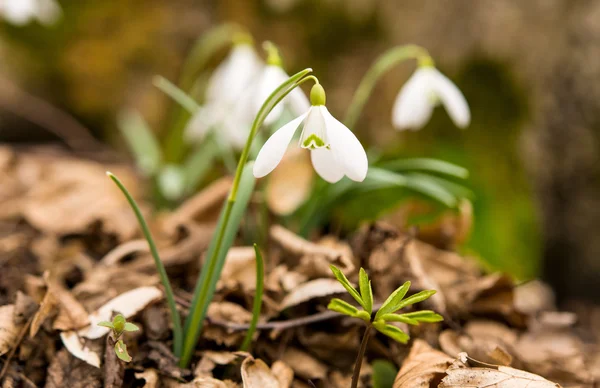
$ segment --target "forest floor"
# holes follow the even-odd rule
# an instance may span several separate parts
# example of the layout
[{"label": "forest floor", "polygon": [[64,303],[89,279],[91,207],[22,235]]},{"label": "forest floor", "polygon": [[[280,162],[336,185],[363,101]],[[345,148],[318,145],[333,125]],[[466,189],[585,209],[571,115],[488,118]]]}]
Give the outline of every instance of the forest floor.
[{"label": "forest floor", "polygon": [[[373,282],[375,304],[380,303],[395,289],[409,279],[412,283],[411,292],[432,288],[439,292],[419,306],[443,314],[444,322],[410,326],[397,324],[412,337],[406,346],[378,334],[371,337],[361,372],[360,386],[381,388],[448,387],[595,387],[600,380],[600,308],[573,303],[571,312],[557,311],[552,290],[539,280],[517,285],[508,275],[485,272],[478,262],[450,251],[445,228],[429,230],[426,240],[422,235],[403,231],[388,222],[367,224],[348,236],[320,235],[309,241],[273,221],[265,235],[265,290],[259,327],[249,353],[238,351],[251,317],[256,278],[254,250],[244,245],[243,226],[236,246],[230,250],[190,369],[180,369],[171,351],[172,333],[168,309],[156,270],[133,213],[120,192],[104,173],[109,169],[120,177],[136,198],[143,198],[144,185],[128,166],[106,164],[69,156],[51,149],[18,150],[0,146],[0,381],[3,387],[238,387],[261,388],[312,387],[349,388],[353,366],[365,324],[325,309],[331,298],[348,296],[328,268],[334,263],[355,283],[359,267],[365,268]],[[232,179],[226,177],[217,180],[173,211],[151,215],[150,204],[141,200],[175,291],[179,311],[185,316],[190,306],[191,294]],[[109,336],[94,323],[105,311],[123,313],[142,330],[124,335],[132,362],[120,362],[110,348],[105,350]]]}]

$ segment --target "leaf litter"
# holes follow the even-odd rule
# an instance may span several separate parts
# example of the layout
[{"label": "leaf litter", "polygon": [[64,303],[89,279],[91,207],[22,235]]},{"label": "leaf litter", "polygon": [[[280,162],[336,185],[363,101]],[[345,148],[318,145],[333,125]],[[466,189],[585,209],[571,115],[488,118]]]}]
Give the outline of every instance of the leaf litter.
[{"label": "leaf litter", "polygon": [[[237,352],[250,319],[255,285],[255,258],[242,232],[229,254],[190,370],[180,369],[170,351],[172,336],[167,307],[147,247],[124,200],[105,179],[103,163],[78,159],[50,149],[14,150],[0,146],[0,266],[0,287],[8,292],[0,300],[0,361],[7,364],[5,379],[14,385],[58,387],[130,386],[161,387],[344,387],[348,387],[363,326],[324,309],[330,297],[343,295],[341,286],[333,279],[328,265],[334,264],[356,285],[360,266],[365,268],[373,281],[375,305],[405,281],[412,281],[412,292],[432,288],[439,292],[419,308],[433,309],[445,315],[442,323],[406,327],[413,341],[403,346],[375,335],[368,347],[359,386],[370,387],[375,359],[390,360],[399,370],[393,387],[591,387],[598,383],[600,356],[595,309],[563,313],[556,308],[552,292],[543,282],[533,281],[518,285],[504,274],[486,273],[474,260],[448,250],[463,241],[471,226],[468,207],[460,211],[459,219],[448,214],[441,225],[449,234],[432,228],[422,231],[407,231],[385,222],[371,223],[344,237],[318,234],[308,241],[282,225],[269,226],[263,306],[251,354]],[[182,204],[178,209],[149,217],[163,260],[174,285],[180,311],[186,313],[191,298],[190,294],[216,223],[219,210],[231,186],[231,178],[221,178]],[[107,330],[94,324],[120,312],[142,329],[125,341],[133,362],[119,364],[107,350]],[[287,214],[298,206],[305,194],[287,198],[291,178],[284,174],[271,180],[265,201],[275,214]],[[125,166],[109,166],[128,182],[137,183],[135,175]],[[313,178],[307,174],[298,177],[304,188]],[[139,198],[142,184],[126,184],[139,190],[133,194]],[[18,338],[29,321],[28,335]],[[307,162],[290,158],[291,166]]]}]

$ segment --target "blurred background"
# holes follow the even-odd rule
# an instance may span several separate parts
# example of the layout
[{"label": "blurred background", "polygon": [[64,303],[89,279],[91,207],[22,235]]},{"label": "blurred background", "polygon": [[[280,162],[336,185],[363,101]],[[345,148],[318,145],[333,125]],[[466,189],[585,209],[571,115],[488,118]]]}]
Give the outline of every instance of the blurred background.
[{"label": "blurred background", "polygon": [[[98,140],[126,156],[127,151],[117,127],[117,114],[126,107],[138,110],[158,136],[165,139],[164,129],[172,102],[152,84],[152,77],[158,74],[172,80],[178,79],[185,59],[197,38],[220,22],[235,22],[247,28],[258,42],[269,39],[279,45],[288,74],[310,66],[328,91],[328,109],[341,117],[361,79],[375,58],[389,48],[413,42],[428,49],[439,68],[461,88],[471,107],[472,125],[463,131],[455,127],[443,109],[436,109],[433,119],[420,132],[395,132],[391,125],[391,107],[398,91],[416,67],[409,61],[389,72],[377,87],[354,130],[362,141],[389,155],[438,158],[466,167],[471,173],[465,185],[475,192],[473,203],[474,227],[462,251],[480,257],[491,269],[505,270],[524,282],[540,275],[551,283],[562,298],[580,297],[595,298],[600,295],[600,241],[595,234],[600,228],[600,168],[597,145],[600,122],[600,1],[540,0],[455,0],[447,3],[436,0],[391,1],[379,0],[235,0],[213,1],[172,0],[58,1],[58,8],[47,9],[49,0],[34,0],[46,4],[46,14],[18,20],[0,12],[0,76],[0,141],[14,144],[56,142],[66,134],[75,139],[71,149],[94,141],[76,130],[78,125],[47,113],[38,103],[46,101],[75,117]],[[49,131],[46,122],[60,122]]]}]

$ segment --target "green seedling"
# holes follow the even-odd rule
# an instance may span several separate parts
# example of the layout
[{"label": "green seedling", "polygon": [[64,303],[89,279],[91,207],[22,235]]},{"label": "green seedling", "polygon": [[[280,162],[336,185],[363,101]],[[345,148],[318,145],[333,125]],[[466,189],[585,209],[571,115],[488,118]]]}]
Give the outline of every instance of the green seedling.
[{"label": "green seedling", "polygon": [[330,267],[335,277],[362,308],[362,310],[338,298],[333,298],[327,308],[345,315],[363,320],[367,325],[355,364],[351,388],[357,388],[360,370],[371,330],[374,329],[398,342],[405,344],[409,339],[409,335],[389,322],[400,322],[412,325],[417,325],[422,322],[427,323],[439,322],[443,320],[442,316],[430,310],[424,310],[401,314],[395,314],[401,309],[427,299],[435,294],[436,290],[424,290],[406,298],[405,297],[410,287],[410,281],[406,282],[392,293],[381,306],[377,312],[373,315],[374,310],[373,295],[371,283],[365,270],[361,268],[359,272],[359,291],[354,287],[337,267],[331,265]]},{"label": "green seedling", "polygon": [[112,322],[108,321],[102,321],[98,323],[98,326],[106,327],[111,329],[111,334],[115,342],[114,350],[118,358],[125,362],[130,362],[132,359],[130,355],[128,354],[126,345],[121,338],[124,332],[134,332],[140,330],[137,326],[132,323],[126,321],[125,317],[121,314],[119,314],[114,317]]}]

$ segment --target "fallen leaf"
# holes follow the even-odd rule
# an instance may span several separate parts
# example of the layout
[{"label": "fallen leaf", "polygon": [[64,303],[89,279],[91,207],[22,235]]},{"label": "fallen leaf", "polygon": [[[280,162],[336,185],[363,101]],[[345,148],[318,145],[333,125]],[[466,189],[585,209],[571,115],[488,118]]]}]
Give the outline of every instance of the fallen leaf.
[{"label": "fallen leaf", "polygon": [[59,313],[53,323],[53,329],[64,331],[78,329],[82,328],[90,323],[88,313],[78,300],[67,290],[57,284],[52,286],[59,304]]},{"label": "fallen leaf", "polygon": [[274,362],[271,368],[272,373],[274,374],[279,383],[279,388],[288,388],[291,386],[294,379],[294,372],[291,367],[284,362],[278,360]]},{"label": "fallen leaf", "polygon": [[58,301],[55,296],[52,288],[49,286],[43,299],[38,310],[34,316],[30,328],[30,334],[29,332],[31,338],[35,337],[39,329],[44,322],[50,315],[57,314],[58,312],[57,305],[58,307]]},{"label": "fallen leaf", "polygon": [[301,204],[305,202],[309,195],[311,190],[314,176],[314,169],[311,164],[309,154],[296,147],[291,147],[294,148],[285,154],[277,169],[272,172],[266,190],[266,201],[269,208],[273,213],[281,216],[290,214],[296,210]]},{"label": "fallen leaf", "polygon": [[243,362],[241,368],[241,374],[244,388],[286,388],[281,386],[279,381],[271,370],[262,360],[251,357],[247,357]]},{"label": "fallen leaf", "polygon": [[[237,304],[225,301],[223,302],[214,302],[209,305],[207,315],[210,321],[216,321],[238,323],[249,323],[252,317],[252,314],[241,306]],[[204,331],[204,338],[214,341],[218,344],[222,345],[231,346],[241,343],[246,333],[240,331],[234,332],[229,332],[223,328],[215,325],[207,325]]]},{"label": "fallen leaf", "polygon": [[231,247],[227,254],[225,263],[221,275],[217,284],[217,289],[221,290],[222,288],[233,289],[240,287],[245,291],[250,291],[255,289],[256,285],[256,269],[255,252],[253,247]]},{"label": "fallen leaf", "polygon": [[75,357],[97,368],[101,367],[100,366],[100,355],[96,352],[86,345],[86,341],[79,337],[77,333],[73,331],[63,332],[60,335],[62,341],[69,353]]},{"label": "fallen leaf", "polygon": [[20,325],[24,324],[31,318],[38,308],[38,304],[29,296],[25,294],[20,291],[17,291],[14,307],[14,320],[15,324]]},{"label": "fallen leaf", "polygon": [[56,354],[52,361],[48,370],[48,375],[45,388],[93,388],[102,386],[101,379],[101,373],[100,369],[94,368],[82,361],[73,358],[68,352],[63,349]]},{"label": "fallen leaf", "polygon": [[89,315],[90,325],[78,332],[80,336],[91,339],[96,339],[101,337],[108,333],[111,329],[97,325],[98,322],[111,320],[113,313],[117,312],[122,314],[126,318],[130,318],[151,303],[162,298],[163,294],[159,288],[155,287],[140,287],[124,293],[111,300],[96,311]]},{"label": "fallen leaf", "polygon": [[447,371],[447,376],[442,379],[439,388],[456,388],[461,387],[484,388],[556,388],[561,386],[534,374],[505,366],[477,367],[468,367],[467,362],[471,360],[467,358],[466,353],[461,353],[458,360]]},{"label": "fallen leaf", "polygon": [[326,379],[328,367],[308,354],[295,348],[287,348],[282,357],[282,361],[289,365],[293,371],[293,374],[305,379],[321,379],[319,380]]},{"label": "fallen leaf", "polygon": [[327,296],[335,294],[344,293],[345,291],[344,287],[335,279],[327,278],[323,278],[306,282],[296,288],[283,299],[280,305],[281,310],[297,305],[315,298]]},{"label": "fallen leaf", "polygon": [[428,388],[431,386],[436,386],[445,374],[447,369],[452,364],[453,359],[441,352],[432,348],[425,342],[421,340],[415,340],[408,356],[403,363],[401,368],[396,377],[393,388]]},{"label": "fallen leaf", "polygon": [[19,333],[20,327],[15,324],[13,319],[14,315],[15,305],[8,305],[0,306],[0,356],[3,355],[9,351],[15,343]]},{"label": "fallen leaf", "polygon": [[149,369],[144,370],[144,372],[135,373],[134,375],[137,380],[144,380],[145,382],[143,386],[143,388],[157,388],[159,385],[159,376],[156,370],[154,369],[149,368]]}]

